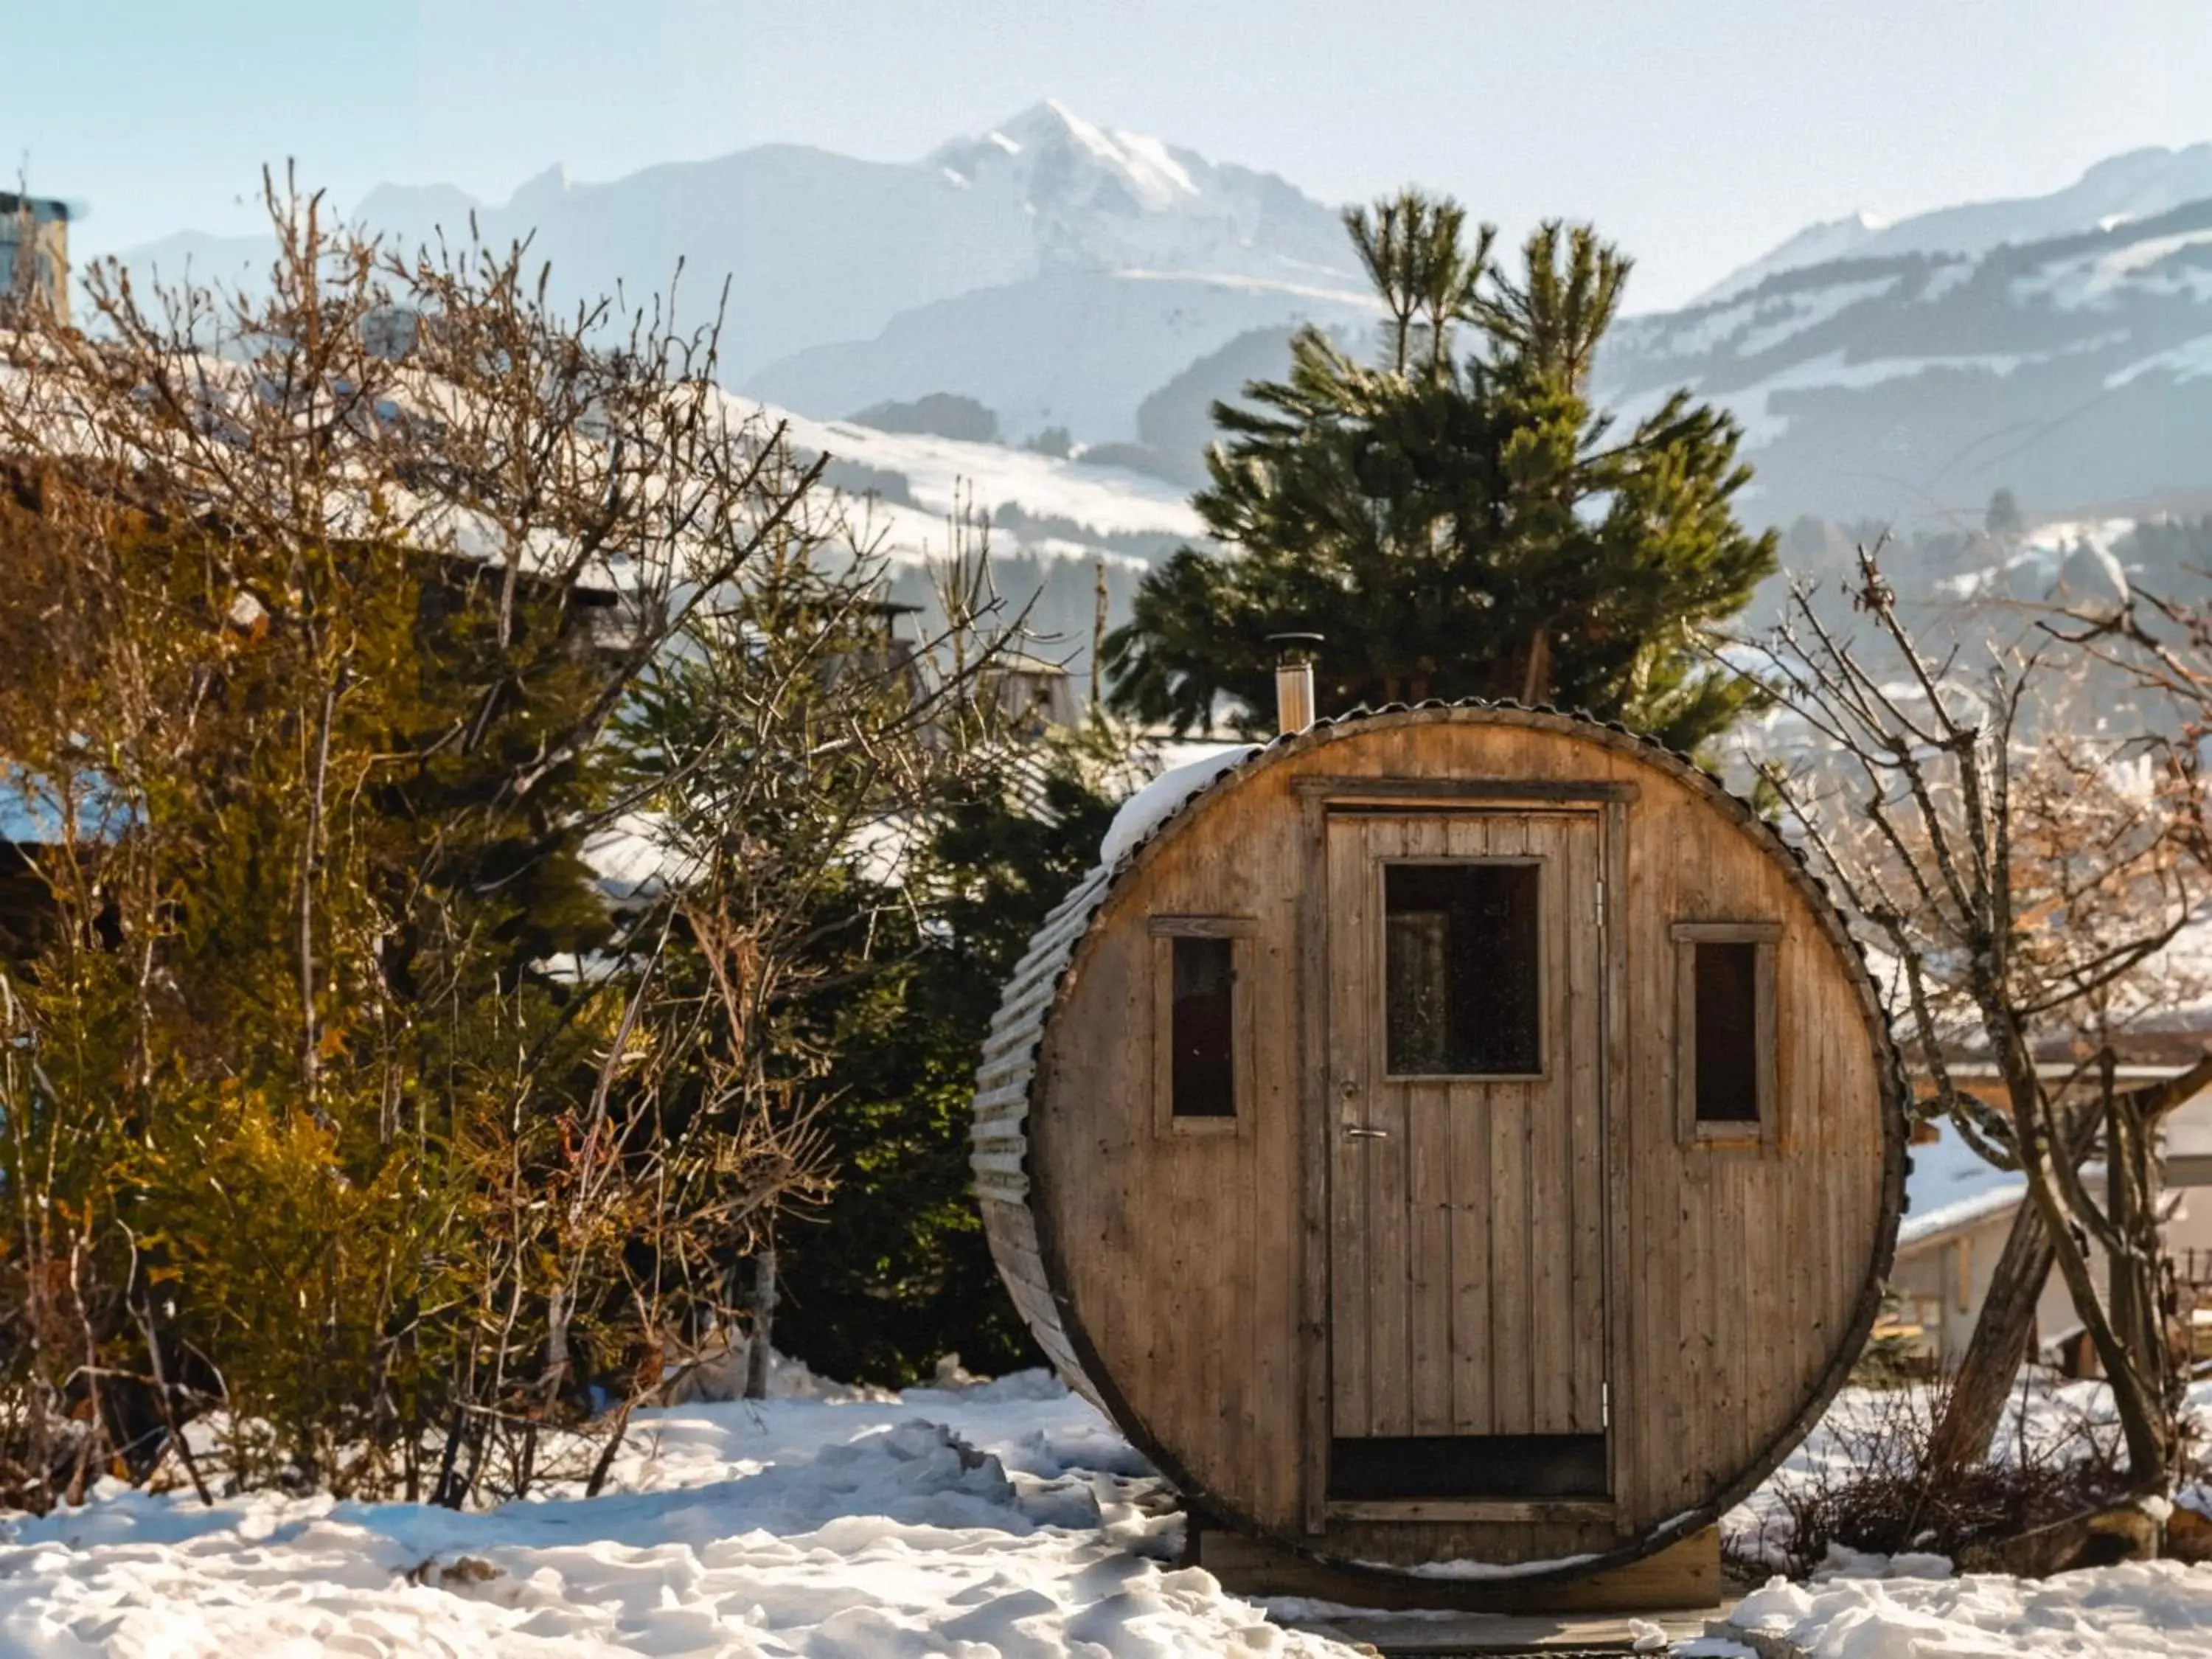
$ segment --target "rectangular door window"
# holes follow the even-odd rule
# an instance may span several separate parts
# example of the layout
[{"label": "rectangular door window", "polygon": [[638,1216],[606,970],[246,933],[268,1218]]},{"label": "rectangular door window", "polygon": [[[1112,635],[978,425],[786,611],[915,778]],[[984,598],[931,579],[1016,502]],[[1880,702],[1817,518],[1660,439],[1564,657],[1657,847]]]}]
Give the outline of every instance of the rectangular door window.
[{"label": "rectangular door window", "polygon": [[1531,1076],[1541,1073],[1540,864],[1532,861],[1462,861],[1450,863],[1389,863],[1383,865],[1387,1069],[1393,1075]]}]

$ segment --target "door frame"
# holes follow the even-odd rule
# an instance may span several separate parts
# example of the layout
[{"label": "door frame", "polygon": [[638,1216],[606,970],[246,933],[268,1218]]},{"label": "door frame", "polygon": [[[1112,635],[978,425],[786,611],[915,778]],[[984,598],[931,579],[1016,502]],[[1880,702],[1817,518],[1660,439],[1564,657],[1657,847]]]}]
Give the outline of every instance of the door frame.
[{"label": "door frame", "polygon": [[1614,1108],[1626,1098],[1626,917],[1627,817],[1638,792],[1632,781],[1603,780],[1309,775],[1291,779],[1291,790],[1300,801],[1305,853],[1297,970],[1301,1032],[1298,1155],[1301,1233],[1300,1361],[1304,1451],[1300,1482],[1304,1532],[1317,1538],[1327,1531],[1330,1423],[1331,1106],[1327,1085],[1331,1054],[1328,838],[1329,817],[1358,811],[1376,815],[1422,811],[1528,812],[1546,807],[1596,807],[1602,896],[1599,904],[1601,1044],[1598,1068],[1601,1175],[1610,1221],[1604,1236],[1608,1485],[1615,1504],[1622,1501],[1620,1438],[1610,1428],[1623,1417],[1623,1399],[1635,1382],[1620,1369],[1628,1352],[1626,1306],[1614,1291],[1615,1266],[1629,1250],[1626,1161],[1613,1156]]}]

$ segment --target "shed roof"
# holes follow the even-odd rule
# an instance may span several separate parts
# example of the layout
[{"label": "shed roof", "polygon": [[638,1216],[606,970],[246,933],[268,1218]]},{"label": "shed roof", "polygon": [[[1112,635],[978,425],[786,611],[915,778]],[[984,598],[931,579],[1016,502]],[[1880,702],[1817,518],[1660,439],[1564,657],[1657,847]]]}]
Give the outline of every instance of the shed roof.
[{"label": "shed roof", "polygon": [[65,222],[83,216],[82,210],[71,203],[58,198],[41,198],[0,190],[0,214],[12,216],[27,212],[38,222]]}]

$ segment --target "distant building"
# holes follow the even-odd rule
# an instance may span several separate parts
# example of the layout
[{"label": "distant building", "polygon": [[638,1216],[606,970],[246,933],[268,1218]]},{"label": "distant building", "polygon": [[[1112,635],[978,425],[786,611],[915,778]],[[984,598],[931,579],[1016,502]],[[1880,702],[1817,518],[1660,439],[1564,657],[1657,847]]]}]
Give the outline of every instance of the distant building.
[{"label": "distant building", "polygon": [[985,672],[1000,710],[1017,735],[1037,738],[1052,728],[1073,726],[1080,717],[1073,681],[1064,665],[1018,653],[1005,652],[993,658]]},{"label": "distant building", "polygon": [[[1938,1121],[1912,1148],[1912,1167],[1889,1285],[1895,1304],[1878,1333],[1904,1339],[1907,1350],[1932,1369],[1951,1370],[1963,1359],[2002,1248],[2026,1193],[2025,1177],[1987,1164],[1965,1143],[1950,1123]],[[2212,1091],[2178,1107],[2162,1126],[2160,1158],[2165,1243],[2174,1261],[2184,1310],[2200,1346],[2212,1344]],[[2037,1312],[2037,1349],[2069,1370],[2094,1368],[2069,1291],[2055,1271],[2042,1289]],[[1981,1067],[1954,1067],[1954,1077],[2002,1109],[2002,1097]],[[2124,1089],[2172,1074],[2172,1066],[2122,1066],[2116,1079]],[[2093,1163],[2083,1170],[2084,1185],[2094,1200],[2103,1197],[2103,1168]],[[2101,1287],[2108,1273],[2101,1250],[2089,1245],[2093,1274]]]},{"label": "distant building", "polygon": [[66,323],[69,311],[69,261],[67,230],[73,210],[63,201],[0,191],[0,310],[28,303],[40,305]]}]

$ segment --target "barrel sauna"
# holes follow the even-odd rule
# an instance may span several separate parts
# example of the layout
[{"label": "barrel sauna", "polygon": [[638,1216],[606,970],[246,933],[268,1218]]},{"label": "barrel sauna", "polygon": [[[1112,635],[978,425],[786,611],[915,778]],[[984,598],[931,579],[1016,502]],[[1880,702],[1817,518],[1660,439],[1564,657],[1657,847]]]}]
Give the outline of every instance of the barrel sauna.
[{"label": "barrel sauna", "polygon": [[1542,1581],[1620,1565],[1700,1531],[1770,1473],[1819,1418],[1869,1333],[1892,1255],[1906,1160],[1899,1076],[1875,988],[1836,908],[1778,835],[1688,760],[1620,729],[1543,710],[1472,704],[1396,709],[1322,723],[1263,747],[1194,791],[1053,911],[1006,988],[976,1083],[972,1166],[994,1257],[1030,1330],[1068,1383],[1102,1408],[1208,1518],[1325,1563],[1407,1576],[1465,1561]]}]

